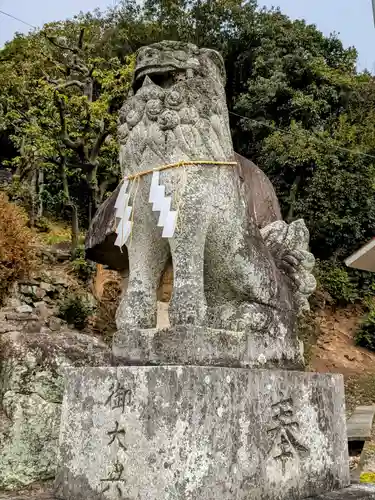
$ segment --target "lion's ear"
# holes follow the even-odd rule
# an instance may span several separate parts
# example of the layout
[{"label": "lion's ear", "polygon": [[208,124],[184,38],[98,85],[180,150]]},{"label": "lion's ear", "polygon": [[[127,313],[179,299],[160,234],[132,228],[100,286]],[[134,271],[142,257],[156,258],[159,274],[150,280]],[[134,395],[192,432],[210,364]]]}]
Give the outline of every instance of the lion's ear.
[{"label": "lion's ear", "polygon": [[217,76],[221,79],[223,85],[225,86],[226,80],[226,72],[223,58],[220,53],[214,50],[210,49],[200,49],[200,57],[208,63],[209,67],[209,73],[215,68]]}]

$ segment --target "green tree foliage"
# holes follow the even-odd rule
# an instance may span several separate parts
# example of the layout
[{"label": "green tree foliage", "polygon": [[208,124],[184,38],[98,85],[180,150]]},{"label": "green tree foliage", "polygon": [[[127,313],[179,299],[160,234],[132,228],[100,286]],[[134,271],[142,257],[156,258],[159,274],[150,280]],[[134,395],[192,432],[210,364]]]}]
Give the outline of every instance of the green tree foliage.
[{"label": "green tree foliage", "polygon": [[[134,53],[140,46],[166,39],[177,39],[216,49],[223,54],[228,74],[227,93],[235,149],[260,165],[273,181],[280,199],[284,216],[289,221],[303,216],[310,230],[312,251],[321,259],[338,263],[373,235],[375,212],[374,179],[375,157],[375,80],[369,73],[356,73],[356,49],[344,48],[337,35],[325,36],[314,26],[302,21],[293,21],[279,11],[258,8],[255,0],[146,0],[142,3],[131,0],[122,0],[115,9],[83,15],[71,21],[51,24],[28,36],[17,36],[0,54],[0,126],[11,138],[19,154],[11,161],[18,173],[42,171],[54,183],[43,181],[42,197],[47,205],[56,205],[77,206],[82,221],[91,217],[86,208],[91,205],[93,213],[118,173],[116,137],[116,112],[129,88]],[[347,278],[338,273],[334,279]]]},{"label": "green tree foliage", "polygon": [[[119,173],[117,157],[118,153],[116,134],[117,112],[127,94],[131,80],[133,58],[122,60],[110,56],[107,43],[110,29],[102,18],[88,15],[75,20],[45,26],[43,31],[24,37],[19,36],[2,50],[0,66],[0,84],[5,83],[0,98],[3,121],[19,153],[11,162],[21,180],[26,179],[32,200],[38,192],[41,204],[43,196],[49,202],[54,201],[57,209],[62,206],[70,210],[73,223],[74,247],[77,243],[78,227],[78,208],[89,209],[82,217],[89,220],[100,203],[108,186],[117,182]],[[78,198],[82,185],[86,188],[84,197]]]}]

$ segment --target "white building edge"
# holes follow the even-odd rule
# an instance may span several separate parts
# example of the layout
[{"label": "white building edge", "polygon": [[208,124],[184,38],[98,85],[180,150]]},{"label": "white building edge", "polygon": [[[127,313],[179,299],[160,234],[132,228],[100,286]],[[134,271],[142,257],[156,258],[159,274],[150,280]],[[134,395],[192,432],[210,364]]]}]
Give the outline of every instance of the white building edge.
[{"label": "white building edge", "polygon": [[375,237],[372,240],[358,250],[345,260],[345,264],[349,267],[362,270],[375,272]]}]

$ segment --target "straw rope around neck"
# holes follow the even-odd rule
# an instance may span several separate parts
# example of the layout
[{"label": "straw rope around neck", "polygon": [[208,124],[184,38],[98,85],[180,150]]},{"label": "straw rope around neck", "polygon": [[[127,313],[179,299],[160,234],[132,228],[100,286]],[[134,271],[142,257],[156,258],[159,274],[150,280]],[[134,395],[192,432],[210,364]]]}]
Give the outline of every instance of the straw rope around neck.
[{"label": "straw rope around neck", "polygon": [[210,160],[192,160],[190,161],[181,161],[145,170],[131,175],[125,176],[125,179],[129,180],[133,180],[155,172],[174,168],[178,168],[183,166],[206,165],[231,166],[236,166],[239,164],[236,162],[230,162]]}]

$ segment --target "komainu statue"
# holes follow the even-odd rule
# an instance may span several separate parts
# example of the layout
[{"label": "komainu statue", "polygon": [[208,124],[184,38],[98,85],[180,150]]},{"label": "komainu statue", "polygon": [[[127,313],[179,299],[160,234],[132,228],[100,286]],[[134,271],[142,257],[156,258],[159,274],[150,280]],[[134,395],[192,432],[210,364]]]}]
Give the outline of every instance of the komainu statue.
[{"label": "komainu statue", "polygon": [[[129,258],[129,276],[128,287],[117,313],[118,334],[123,340],[129,332],[155,329],[157,317],[157,291],[162,273],[171,257],[173,264],[173,292],[169,308],[170,329],[177,331],[181,325],[197,332],[195,339],[219,331],[232,332],[228,343],[235,342],[240,366],[273,363],[289,359],[291,365],[301,357],[295,329],[297,313],[308,306],[307,298],[317,286],[311,272],[315,261],[308,249],[309,235],[302,219],[286,225],[281,219],[274,199],[265,210],[264,200],[257,200],[257,192],[245,168],[257,167],[234,153],[229,124],[225,93],[225,70],[222,57],[217,52],[178,42],[164,41],[138,50],[132,92],[121,109],[119,120],[120,160],[125,180],[114,197],[97,214],[86,242],[88,257],[95,244],[99,249],[98,234],[104,239],[116,229],[107,258],[104,245],[99,261],[107,263],[120,246],[124,259]],[[256,211],[262,205],[262,214]]]}]

